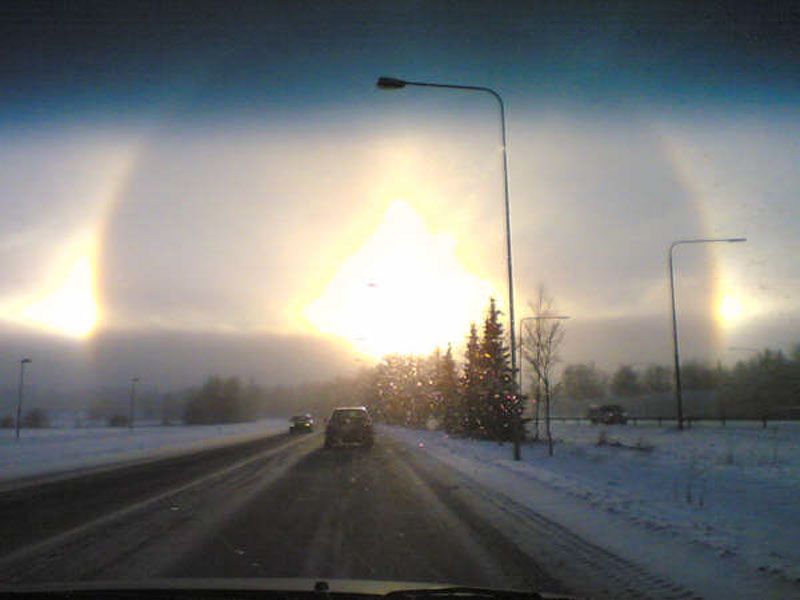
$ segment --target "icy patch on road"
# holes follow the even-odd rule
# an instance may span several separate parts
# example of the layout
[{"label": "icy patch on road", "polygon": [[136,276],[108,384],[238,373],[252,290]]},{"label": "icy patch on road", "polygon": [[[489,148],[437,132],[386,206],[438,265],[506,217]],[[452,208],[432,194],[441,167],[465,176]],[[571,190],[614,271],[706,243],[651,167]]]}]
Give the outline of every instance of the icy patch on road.
[{"label": "icy patch on road", "polygon": [[585,424],[558,423],[553,427],[557,443],[554,457],[548,458],[544,444],[524,445],[522,462],[511,461],[511,445],[455,438],[440,432],[410,430],[397,427],[383,427],[385,433],[439,459],[459,471],[608,548],[619,546],[620,525],[636,535],[626,547],[636,549],[631,558],[643,559],[643,553],[662,554],[664,542],[685,544],[689,553],[704,557],[708,567],[720,573],[733,569],[796,587],[800,598],[800,456],[800,423],[779,423],[763,429],[758,425],[699,426],[684,432],[652,425],[596,427]]},{"label": "icy patch on road", "polygon": [[283,419],[265,419],[254,422],[219,425],[175,426],[144,426],[133,429],[109,427],[23,430],[18,441],[14,440],[12,430],[0,431],[0,481],[5,481],[121,462],[160,456],[180,451],[196,450],[245,441],[265,435],[288,431],[288,422]]}]

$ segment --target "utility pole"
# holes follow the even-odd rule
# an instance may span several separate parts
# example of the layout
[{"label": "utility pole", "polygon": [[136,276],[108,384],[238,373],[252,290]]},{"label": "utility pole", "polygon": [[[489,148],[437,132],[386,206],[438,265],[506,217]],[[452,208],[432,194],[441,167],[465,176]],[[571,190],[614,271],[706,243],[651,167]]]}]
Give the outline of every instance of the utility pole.
[{"label": "utility pole", "polygon": [[15,431],[15,440],[19,439],[20,432],[21,416],[22,405],[23,401],[24,383],[25,365],[33,361],[29,358],[23,358],[20,362],[18,393],[18,400],[16,412]]},{"label": "utility pole", "polygon": [[129,406],[129,429],[133,430],[134,426],[135,402],[136,384],[140,381],[140,377],[132,377],[131,380],[131,384]]}]

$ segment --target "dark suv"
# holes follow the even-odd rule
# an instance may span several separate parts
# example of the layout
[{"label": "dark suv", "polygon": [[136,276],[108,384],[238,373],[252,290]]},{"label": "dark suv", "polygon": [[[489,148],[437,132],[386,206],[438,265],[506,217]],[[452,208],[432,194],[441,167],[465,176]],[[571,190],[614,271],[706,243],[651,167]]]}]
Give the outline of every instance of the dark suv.
[{"label": "dark suv", "polygon": [[592,424],[620,424],[624,425],[628,422],[628,417],[627,413],[622,406],[616,405],[603,405],[599,406],[593,406],[589,408],[588,417]]},{"label": "dark suv", "polygon": [[293,416],[290,420],[290,433],[309,433],[313,431],[314,427],[314,422],[313,417],[309,414]]},{"label": "dark suv", "polygon": [[325,435],[325,447],[330,448],[341,446],[355,446],[372,447],[374,439],[373,423],[365,407],[349,407],[335,408],[327,424]]}]

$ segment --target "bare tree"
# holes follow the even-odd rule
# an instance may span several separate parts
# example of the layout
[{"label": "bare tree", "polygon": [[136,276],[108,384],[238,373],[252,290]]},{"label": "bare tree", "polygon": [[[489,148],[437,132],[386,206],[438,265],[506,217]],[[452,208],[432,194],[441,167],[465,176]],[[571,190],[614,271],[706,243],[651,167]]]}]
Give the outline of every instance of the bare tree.
[{"label": "bare tree", "polygon": [[553,444],[551,428],[551,401],[554,390],[554,367],[560,361],[559,350],[565,334],[562,321],[555,312],[553,301],[548,295],[544,286],[540,284],[536,301],[528,303],[533,313],[533,317],[525,322],[525,327],[523,331],[524,341],[524,358],[531,367],[536,377],[534,384],[536,392],[537,431],[538,425],[539,401],[544,400],[545,433],[547,438],[549,455],[553,456]]}]

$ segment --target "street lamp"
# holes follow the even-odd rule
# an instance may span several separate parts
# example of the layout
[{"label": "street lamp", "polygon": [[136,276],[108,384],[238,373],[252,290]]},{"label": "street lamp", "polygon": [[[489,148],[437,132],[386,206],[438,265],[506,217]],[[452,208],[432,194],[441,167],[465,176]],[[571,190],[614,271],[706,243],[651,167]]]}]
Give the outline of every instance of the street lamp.
[{"label": "street lamp", "polygon": [[681,382],[678,335],[676,309],[673,258],[673,251],[676,246],[686,244],[725,243],[737,243],[746,242],[747,238],[739,237],[737,238],[703,238],[673,241],[669,247],[669,269],[671,304],[672,330],[674,361],[675,388],[677,411],[678,427],[679,431],[683,429],[683,408]]},{"label": "street lamp", "polygon": [[131,377],[131,386],[129,404],[129,429],[133,430],[134,426],[134,416],[135,398],[136,384],[140,381],[140,377]]},{"label": "street lamp", "polygon": [[21,412],[23,399],[24,381],[25,365],[33,361],[29,358],[24,358],[20,360],[19,382],[18,389],[18,400],[16,412],[15,431],[15,440],[19,440],[21,417]]},{"label": "street lamp", "polygon": [[[519,322],[519,333],[518,337],[519,341],[519,371],[518,388],[520,395],[524,397],[523,391],[524,389],[523,385],[524,345],[523,324],[528,321],[557,320],[566,320],[570,318],[569,316],[559,315],[550,316],[544,315],[539,316],[530,316],[522,318]],[[536,424],[537,438],[538,436],[538,396],[537,399]]]},{"label": "street lamp", "polygon": [[[515,332],[514,299],[510,209],[508,176],[505,107],[501,96],[494,90],[488,87],[413,81],[409,81],[391,77],[380,77],[377,81],[377,88],[387,90],[395,90],[411,86],[488,93],[498,102],[499,110],[502,145],[505,226],[508,291],[510,351],[512,374],[512,394],[516,396],[515,383],[514,378],[517,374],[517,356]],[[521,456],[520,449],[521,420],[517,415],[513,433],[514,453],[514,460],[520,460]]]}]

